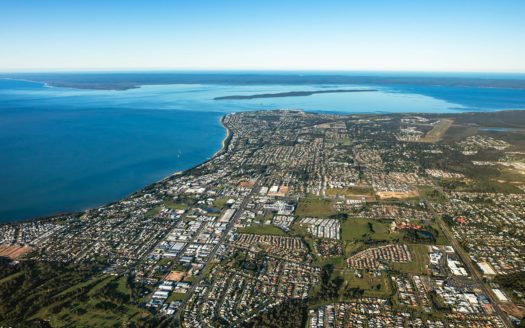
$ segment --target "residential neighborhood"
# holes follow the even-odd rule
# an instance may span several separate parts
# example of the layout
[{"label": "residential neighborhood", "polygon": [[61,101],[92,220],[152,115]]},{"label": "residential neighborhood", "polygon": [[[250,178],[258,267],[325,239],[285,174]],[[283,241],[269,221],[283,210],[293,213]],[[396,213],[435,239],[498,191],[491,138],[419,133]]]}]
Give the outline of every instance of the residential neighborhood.
[{"label": "residential neighborhood", "polygon": [[[39,261],[93,267],[94,273],[85,276],[95,286],[105,279],[125,282],[136,313],[182,327],[241,327],[277,313],[303,313],[306,327],[508,327],[519,323],[524,313],[525,292],[506,283],[505,277],[523,277],[525,270],[525,180],[519,165],[501,165],[525,159],[523,145],[479,133],[467,137],[458,132],[463,121],[431,116],[395,115],[347,115],[317,114],[293,110],[243,112],[226,115],[222,121],[229,133],[223,147],[212,159],[189,170],[174,174],[115,203],[77,213],[65,214],[38,220],[0,225],[0,254],[17,261]],[[497,164],[509,176],[504,181],[481,175],[478,160]],[[442,132],[437,142],[434,129],[456,131],[453,139]],[[56,316],[68,316],[66,311],[58,307]]]}]

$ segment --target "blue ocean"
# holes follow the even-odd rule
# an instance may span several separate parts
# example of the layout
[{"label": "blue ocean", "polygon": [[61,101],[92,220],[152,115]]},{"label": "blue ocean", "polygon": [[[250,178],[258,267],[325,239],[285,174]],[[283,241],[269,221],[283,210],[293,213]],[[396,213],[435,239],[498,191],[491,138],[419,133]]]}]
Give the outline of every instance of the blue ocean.
[{"label": "blue ocean", "polygon": [[[114,201],[175,172],[189,168],[210,158],[220,147],[226,133],[219,120],[224,114],[239,111],[269,109],[302,109],[315,112],[350,113],[395,113],[399,112],[456,113],[467,111],[489,111],[509,109],[525,109],[525,90],[495,88],[416,85],[341,85],[330,84],[284,85],[173,84],[169,85],[149,85],[122,91],[96,90],[50,87],[43,83],[16,80],[0,79],[0,221],[11,221],[90,208]],[[214,97],[309,90],[355,88],[375,88],[379,92],[359,93],[330,93],[299,97],[250,99],[246,100],[213,100]]]}]

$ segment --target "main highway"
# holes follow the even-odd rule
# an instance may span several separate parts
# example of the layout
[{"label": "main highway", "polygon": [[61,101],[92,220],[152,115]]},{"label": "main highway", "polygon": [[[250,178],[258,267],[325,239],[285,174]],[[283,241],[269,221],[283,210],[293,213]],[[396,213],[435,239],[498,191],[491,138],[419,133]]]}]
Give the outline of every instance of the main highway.
[{"label": "main highway", "polygon": [[423,199],[426,206],[432,213],[450,245],[454,248],[455,252],[466,266],[472,277],[480,286],[485,294],[489,299],[494,308],[495,311],[504,323],[506,327],[511,328],[513,326],[508,317],[503,311],[499,305],[499,303],[492,290],[483,280],[482,274],[478,270],[468,254],[453,235],[450,229],[443,220],[441,216],[436,213],[433,207],[429,204],[427,200]]},{"label": "main highway", "polygon": [[176,316],[180,323],[181,315],[189,299],[196,289],[203,277],[203,275],[207,268],[210,262],[214,259],[216,254],[219,249],[224,243],[228,237],[229,233],[238,222],[251,199],[254,194],[258,191],[258,185],[261,177],[259,177],[249,193],[245,197],[233,216],[228,223],[226,228],[221,237],[220,240],[214,247],[207,258],[202,269],[200,271],[193,283],[190,289],[186,292],[186,297],[179,309]]}]

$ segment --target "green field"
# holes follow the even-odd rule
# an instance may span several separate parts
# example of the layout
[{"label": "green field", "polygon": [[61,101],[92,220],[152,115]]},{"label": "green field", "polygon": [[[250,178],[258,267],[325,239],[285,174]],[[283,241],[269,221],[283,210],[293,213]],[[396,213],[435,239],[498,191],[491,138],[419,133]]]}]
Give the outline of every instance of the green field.
[{"label": "green field", "polygon": [[439,203],[443,203],[447,201],[447,199],[445,195],[440,191],[432,186],[418,186],[418,191],[421,197],[431,202]]},{"label": "green field", "polygon": [[347,241],[345,243],[343,251],[344,251],[344,255],[347,257],[349,257],[357,253],[365,248],[365,246],[363,242],[357,241],[353,241],[351,242]]},{"label": "green field", "polygon": [[262,225],[256,224],[258,225],[254,225],[247,227],[243,228],[239,228],[238,231],[239,233],[252,234],[267,235],[271,235],[286,236],[287,235],[284,231],[279,228],[272,225],[266,225],[260,224]]},{"label": "green field", "polygon": [[186,204],[178,202],[173,201],[169,201],[163,204],[167,208],[175,210],[183,210],[187,208],[188,207]]},{"label": "green field", "polygon": [[224,209],[228,206],[226,204],[230,197],[220,197],[215,199],[213,204],[215,208]]},{"label": "green field", "polygon": [[412,257],[412,261],[408,263],[390,263],[391,268],[398,271],[402,272],[420,274],[428,273],[429,271],[428,267],[430,262],[428,254],[428,246],[424,245],[416,244],[412,244],[408,246]]},{"label": "green field", "polygon": [[345,282],[342,289],[349,288],[359,288],[364,290],[364,296],[369,297],[381,297],[385,298],[391,295],[392,291],[390,285],[388,275],[384,273],[377,277],[370,273],[362,272],[362,277],[360,278],[352,271],[345,270],[339,274],[344,278]]},{"label": "green field", "polygon": [[375,240],[392,240],[403,236],[399,233],[389,233],[389,223],[378,220],[359,218],[347,218],[341,225],[342,232],[341,236],[344,241],[355,241],[368,239]]},{"label": "green field", "polygon": [[351,139],[347,137],[345,138],[341,138],[335,139],[337,138],[329,139],[328,138],[324,141],[331,144],[337,144],[345,146],[349,146],[352,145],[352,139]]},{"label": "green field", "polygon": [[150,209],[145,213],[145,217],[148,218],[157,216],[160,213],[161,207],[155,207]]},{"label": "green field", "polygon": [[[336,289],[337,293],[328,298],[324,297],[319,298],[315,295],[323,295],[325,292],[323,284],[319,284],[314,287],[311,292],[310,302],[309,306],[313,308],[335,302],[342,302],[354,299],[356,297],[364,296],[365,297],[375,297],[386,298],[392,295],[392,290],[387,273],[383,273],[378,276],[374,276],[374,274],[366,272],[361,272],[362,276],[358,277],[353,270],[347,269],[345,265],[341,266],[334,264],[334,268],[329,280],[334,281],[340,278],[342,282],[338,289]],[[360,295],[353,294],[357,292],[362,294]]]},{"label": "green field", "polygon": [[300,200],[297,207],[296,214],[299,217],[319,217],[323,218],[335,214],[335,210],[330,206],[331,202],[330,200],[317,197],[313,196],[309,196],[301,199]]},{"label": "green field", "polygon": [[172,292],[166,301],[168,303],[172,302],[173,301],[183,301],[185,299],[186,295],[185,293],[178,293]]},{"label": "green field", "polygon": [[334,265],[334,267],[342,269],[346,267],[346,256],[340,256],[324,257],[324,258],[319,256],[318,260],[314,263],[321,268],[323,265],[330,264]]},{"label": "green field", "polygon": [[186,204],[178,202],[171,201],[167,201],[161,206],[154,207],[150,209],[145,213],[145,217],[150,218],[150,217],[154,217],[158,215],[163,207],[170,209],[177,210],[186,209],[188,206]]},{"label": "green field", "polygon": [[436,237],[435,244],[440,245],[445,245],[450,244],[442,231],[442,230],[437,223],[433,223],[429,225],[431,227],[437,231],[437,237],[435,233],[434,232],[435,239]]}]

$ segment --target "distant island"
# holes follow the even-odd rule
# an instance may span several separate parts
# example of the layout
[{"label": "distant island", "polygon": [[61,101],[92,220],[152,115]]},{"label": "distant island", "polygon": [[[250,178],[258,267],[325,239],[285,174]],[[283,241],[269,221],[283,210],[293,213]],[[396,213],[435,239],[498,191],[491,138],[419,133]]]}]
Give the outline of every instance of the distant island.
[{"label": "distant island", "polygon": [[237,95],[217,97],[213,100],[240,100],[245,99],[268,98],[293,97],[305,96],[309,96],[314,94],[331,93],[343,93],[366,92],[375,92],[379,90],[373,89],[344,89],[342,90],[330,90],[308,91],[296,91],[276,93],[257,94],[251,95]]}]

